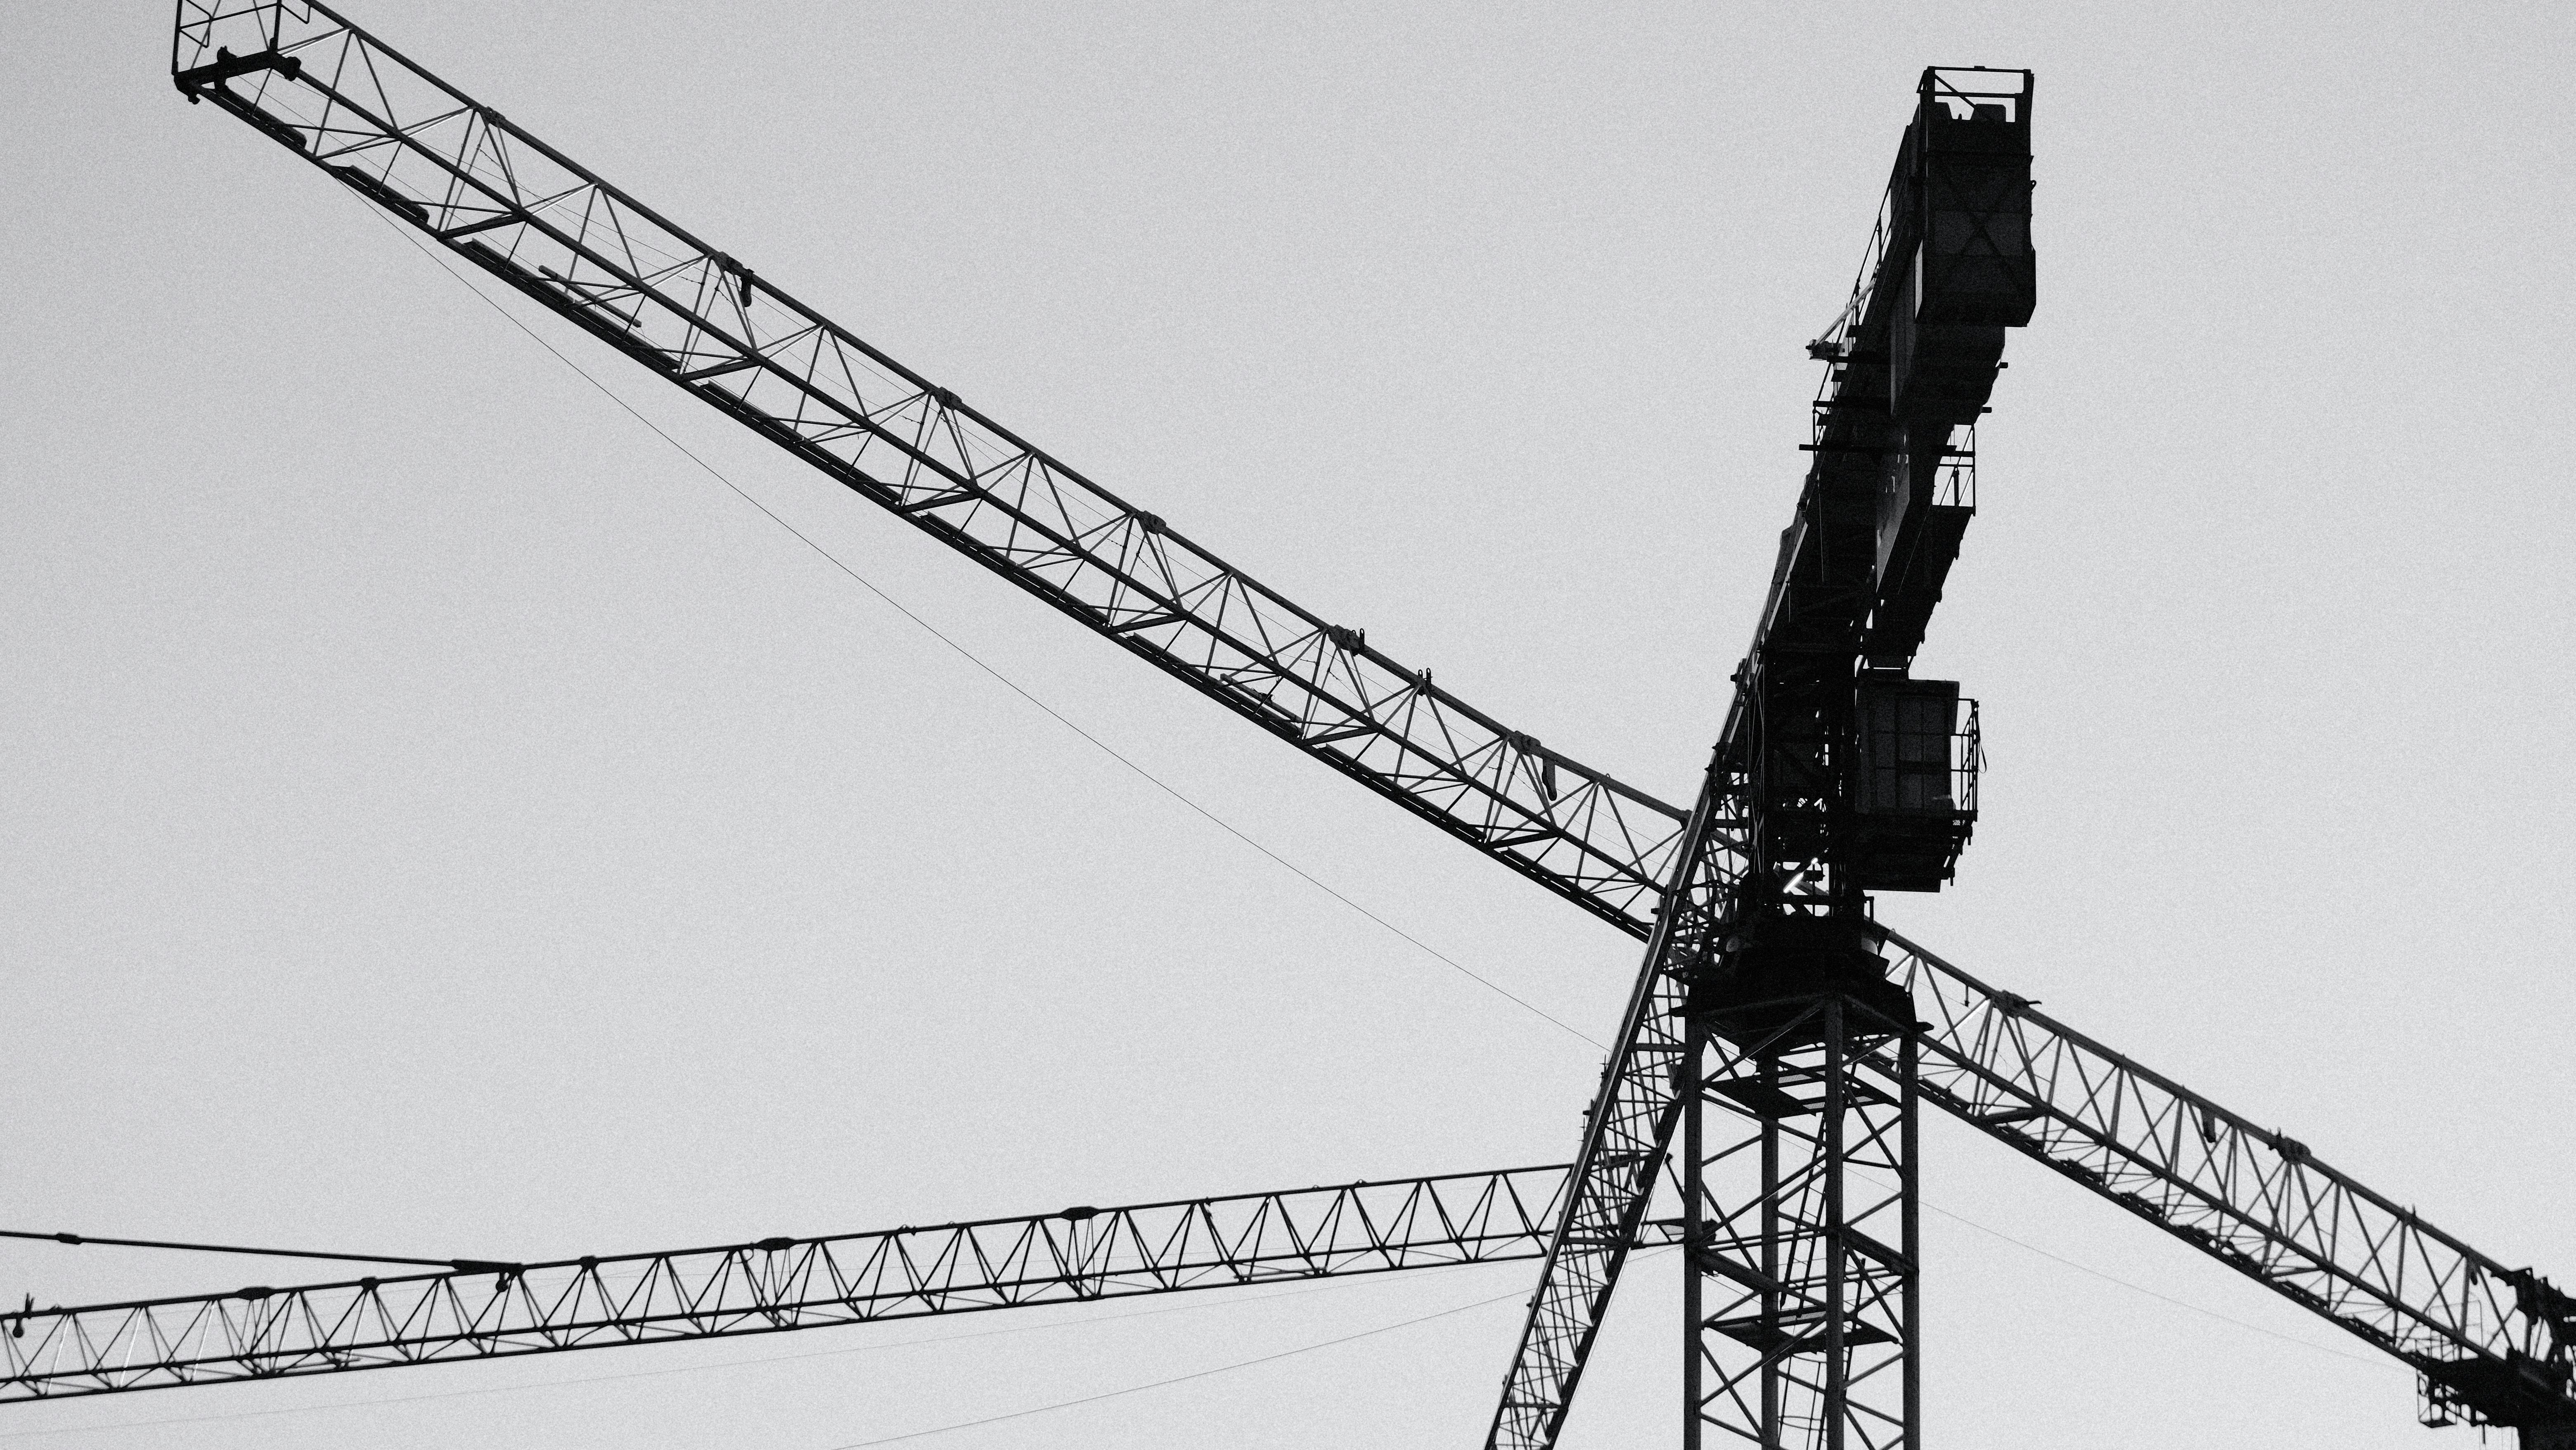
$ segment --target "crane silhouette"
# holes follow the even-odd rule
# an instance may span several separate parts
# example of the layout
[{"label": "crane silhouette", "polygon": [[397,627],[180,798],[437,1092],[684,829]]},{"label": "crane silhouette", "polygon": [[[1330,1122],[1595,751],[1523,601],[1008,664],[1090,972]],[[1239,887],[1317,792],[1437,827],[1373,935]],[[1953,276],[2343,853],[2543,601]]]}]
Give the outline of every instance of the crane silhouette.
[{"label": "crane silhouette", "polygon": [[1975,425],[2037,290],[2029,221],[2030,74],[1944,67],[1925,72],[1863,269],[1841,314],[1809,350],[1824,366],[1805,482],[1697,802],[1681,810],[1518,733],[1107,491],[322,7],[181,3],[172,66],[180,91],[239,117],[468,262],[1245,719],[1645,944],[1645,961],[1570,1165],[1132,1206],[545,1264],[463,1263],[425,1274],[10,1314],[4,1398],[29,1399],[781,1330],[882,1318],[1518,1257],[1543,1263],[1488,1443],[1554,1443],[1627,1255],[1642,1243],[1684,1248],[1686,1443],[1904,1446],[1919,1441],[1917,1122],[1925,1105],[1948,1112],[2409,1364],[2431,1420],[2514,1427],[2528,1446],[2576,1445],[2576,1305],[2537,1275],[2492,1261],[2310,1153],[1989,986],[1875,921],[1868,893],[1939,888],[1974,829],[1979,751],[1975,704],[1909,670],[1974,507]]}]

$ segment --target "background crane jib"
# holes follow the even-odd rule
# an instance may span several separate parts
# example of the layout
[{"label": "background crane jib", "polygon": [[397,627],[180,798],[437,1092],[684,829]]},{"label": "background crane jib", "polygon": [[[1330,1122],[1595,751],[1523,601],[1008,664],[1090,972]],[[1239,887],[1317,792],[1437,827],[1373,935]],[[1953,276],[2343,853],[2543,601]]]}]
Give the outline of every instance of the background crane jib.
[{"label": "background crane jib", "polygon": [[1567,1175],[1561,1165],[1142,1205],[1075,1207],[1029,1217],[528,1264],[481,1264],[444,1271],[0,1315],[0,1401],[54,1399],[687,1340],[730,1338],[870,1322],[1498,1262],[1539,1256]]}]

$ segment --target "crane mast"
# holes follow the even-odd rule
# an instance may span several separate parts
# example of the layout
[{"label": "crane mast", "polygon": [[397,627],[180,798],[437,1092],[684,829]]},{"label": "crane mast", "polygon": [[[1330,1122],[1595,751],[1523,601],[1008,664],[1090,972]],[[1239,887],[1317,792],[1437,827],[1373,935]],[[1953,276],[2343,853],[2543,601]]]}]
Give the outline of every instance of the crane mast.
[{"label": "crane mast", "polygon": [[[1682,812],[1514,731],[1128,504],[320,5],[179,0],[171,70],[181,93],[234,115],[452,252],[1117,644],[1646,945],[1646,958],[1545,1240],[1546,1265],[1491,1434],[1496,1445],[1552,1444],[1625,1258],[1639,1242],[1688,1241],[1686,1440],[1713,1424],[1768,1445],[1911,1445],[1916,1419],[1914,1124],[1923,1103],[1946,1111],[2402,1359],[2420,1374],[2428,1420],[2518,1427],[2528,1446],[2576,1447],[2576,1305],[2529,1270],[2509,1270],[2268,1132],[1968,976],[1872,920],[1868,892],[1938,889],[1976,819],[1977,711],[1950,682],[1912,680],[1909,669],[1974,506],[1974,427],[2001,363],[2002,333],[2030,316],[2028,72],[1927,71],[1851,301],[1810,352],[1825,364],[1806,482],[1697,804]],[[370,1367],[326,1345],[293,1372]]]},{"label": "crane mast", "polygon": [[1685,1273],[1684,1446],[1696,1448],[1708,1426],[1766,1447],[1917,1444],[1917,1037],[1911,1000],[1887,975],[1865,891],[1936,889],[1949,878],[1975,823],[1976,726],[1953,685],[1907,674],[1973,507],[1969,435],[1991,392],[2007,328],[2028,322],[2036,292],[2029,229],[2030,73],[1938,68],[1926,72],[1851,304],[1811,351],[1830,367],[1815,413],[1810,465],[1704,786],[1699,814],[1741,818],[1740,849],[1691,835],[1577,1161],[1565,1228],[1547,1266],[1497,1411],[1489,1444],[1514,1450],[1556,1443],[1621,1266],[1612,1225],[1639,1223],[1678,1131],[1680,1208],[1690,1261]]}]

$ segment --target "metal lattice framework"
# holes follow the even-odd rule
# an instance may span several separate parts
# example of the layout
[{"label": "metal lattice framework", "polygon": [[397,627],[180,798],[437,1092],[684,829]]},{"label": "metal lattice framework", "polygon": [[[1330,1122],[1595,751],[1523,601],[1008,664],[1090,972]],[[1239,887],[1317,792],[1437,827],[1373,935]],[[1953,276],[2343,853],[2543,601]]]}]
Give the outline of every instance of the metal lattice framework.
[{"label": "metal lattice framework", "polygon": [[1685,1275],[1684,1450],[1740,1440],[1767,1447],[1791,1441],[1865,1449],[1903,1444],[1919,1420],[1917,1107],[1911,1027],[1830,996],[1789,1005],[1758,1030],[1731,1033],[1695,1023],[1683,1088],[1701,1108],[1684,1119],[1681,1172],[1693,1271]]},{"label": "metal lattice framework", "polygon": [[1706,957],[1733,883],[1735,857],[1715,844],[1719,825],[1732,820],[1740,804],[1740,782],[1722,766],[1722,751],[1687,830],[1682,858],[1691,872],[1667,898],[1672,905],[1655,932],[1585,1127],[1561,1221],[1553,1237],[1488,1438],[1492,1446],[1513,1447],[1550,1445],[1563,1422],[1619,1276],[1656,1193],[1686,1096],[1680,1072],[1689,1050],[1681,1012],[1688,984],[1682,964]]},{"label": "metal lattice framework", "polygon": [[1542,1253],[1566,1175],[1562,1165],[1096,1209],[818,1238],[775,1238],[714,1248],[596,1257],[0,1315],[0,1403],[774,1332],[896,1319],[1531,1258]]},{"label": "metal lattice framework", "polygon": [[[1681,1122],[1720,1100],[1736,1059],[1684,1024],[1691,977],[1707,967],[1737,886],[1759,868],[1770,891],[1823,891],[1800,861],[1772,859],[1749,827],[1746,695],[1740,692],[1699,804],[1687,815],[1516,733],[1128,505],[322,7],[261,0],[180,0],[172,69],[182,91],[239,117],[440,244],[978,562],[1275,734],[1648,945],[1576,1162],[1543,1203],[1502,1174],[1415,1182],[1434,1210],[1415,1224],[1483,1223],[1475,1234],[1359,1235],[1343,1268],[1326,1237],[1271,1258],[1232,1249],[1216,1218],[1196,1240],[1156,1239],[1152,1214],[1262,1203],[1285,1230],[1306,1199],[1277,1194],[1134,1209],[1126,1240],[1185,1247],[1091,1266],[1058,1250],[1110,1227],[1059,1217],[526,1267],[477,1299],[457,1274],[16,1316],[11,1385],[67,1394],[729,1333],[1376,1268],[1548,1255],[1493,1435],[1497,1445],[1552,1443],[1626,1255],[1675,1227],[1647,1213]],[[1924,1020],[1910,1033],[1861,1033],[1830,1072],[1758,1061],[1844,1094],[1863,1149],[1911,1171],[1910,1110],[1892,1140],[1854,1090],[1916,1094],[2414,1365],[2436,1410],[2547,1436],[2576,1419],[2567,1388],[2576,1306],[2527,1271],[2510,1271],[2323,1164],[2288,1137],[2261,1130],[1892,935],[1893,975]],[[1907,221],[1884,213],[1849,307],[1814,350],[1836,367],[1815,419],[1819,477],[1865,454],[1944,478],[1938,508],[1973,508],[1973,432],[1908,439],[1873,419],[1868,395],[1887,381],[1890,318],[1910,318]],[[1819,1178],[1783,1170],[1751,1197],[1692,1205],[1703,1228],[1763,1201],[1838,1234],[1852,1221],[1785,1205]],[[1971,218],[1973,253],[2028,211],[1960,192],[1932,203]],[[1802,505],[1757,634],[1753,659],[1795,591],[1786,566],[1821,519]],[[1874,666],[1910,655],[1922,618],[1902,611],[1869,625]],[[1703,1404],[1755,1380],[1695,1357]],[[1399,1221],[1361,1208],[1399,1185],[1339,1189],[1354,1223]],[[1685,1171],[1704,1176],[1728,1145],[1702,1141]],[[1451,1214],[1472,1181],[1499,1207]],[[1782,1152],[1785,1111],[1752,1136]],[[915,1280],[914,1266],[944,1262],[961,1277]]]},{"label": "metal lattice framework", "polygon": [[2040,1013],[2024,998],[1991,988],[1911,942],[1890,933],[1898,974],[1928,1025],[1922,1034],[1921,1090],[1925,1098],[2412,1365],[2425,1375],[2434,1400],[2504,1387],[2535,1411],[2567,1402],[2565,1365],[2576,1342],[2576,1305],[2527,1270],[2510,1270],[2327,1164],[2287,1134],[2263,1128]]},{"label": "metal lattice framework", "polygon": [[[2536,1428],[2576,1422],[2567,1366],[2576,1343],[2576,1307],[2528,1271],[2511,1271],[2323,1165],[2285,1136],[2263,1132],[1892,936],[1902,955],[1891,970],[1925,1021],[1918,1040],[1887,1039],[1878,1068],[1914,1080],[1894,1059],[1920,1050],[1921,1096],[2399,1357],[2423,1374],[2429,1415]],[[1827,894],[1809,860],[1789,858],[1748,864],[1740,849],[1759,786],[1748,777],[1748,726],[1763,660],[1798,605],[1830,607],[1836,590],[1796,576],[1796,561],[1834,521],[1816,488],[1857,463],[1891,456],[1919,471],[1944,507],[1974,507],[1974,418],[1939,429],[1935,453],[1907,458],[1904,432],[1890,433],[1888,370],[1922,223],[1901,214],[1892,184],[1847,307],[1812,350],[1831,367],[1816,406],[1811,483],[1784,543],[1699,809],[1740,823],[1727,839],[1687,834],[1664,930],[1655,934],[1588,1124],[1561,1226],[1504,1388],[1488,1444],[1515,1449],[1555,1444],[1625,1258],[1619,1226],[1643,1221],[1677,1130],[1698,1111],[1684,1081],[1723,1073],[1686,1029],[1692,974],[1703,970],[1748,870],[1788,897]],[[1771,1393],[1754,1419],[1729,1426],[1753,1437],[1891,1444],[1903,1434],[1872,1434],[1844,1404],[1836,1426],[1817,1416],[1791,1426]],[[1731,1384],[1716,1363],[1726,1332],[1694,1314],[1689,1366]],[[1866,649],[1901,657],[1920,636],[1917,613],[1887,639],[1873,622]],[[1725,1264],[1695,1251],[1688,1292],[1727,1291]],[[1723,1205],[1690,1191],[1684,1202],[1716,1220],[1774,1200],[1770,1193]],[[1773,1386],[1802,1372],[1789,1352],[1763,1367]],[[1686,1438],[1695,1444],[1709,1400],[1695,1391]],[[1841,1345],[1819,1346],[1847,1380],[1858,1373]],[[1884,1128],[1862,1111],[1844,1126],[1883,1141]],[[1870,1255],[1844,1255],[1846,1273],[1872,1275]],[[1765,1246],[1772,1254],[1808,1246],[1783,1240]]]},{"label": "metal lattice framework", "polygon": [[323,7],[182,0],[173,65],[183,91],[232,111],[455,252],[872,500],[1230,708],[1587,909],[1633,929],[1647,924],[1679,830],[1680,813],[1516,733],[1365,642],[1364,631],[1328,624],[1030,444],[400,55]]}]

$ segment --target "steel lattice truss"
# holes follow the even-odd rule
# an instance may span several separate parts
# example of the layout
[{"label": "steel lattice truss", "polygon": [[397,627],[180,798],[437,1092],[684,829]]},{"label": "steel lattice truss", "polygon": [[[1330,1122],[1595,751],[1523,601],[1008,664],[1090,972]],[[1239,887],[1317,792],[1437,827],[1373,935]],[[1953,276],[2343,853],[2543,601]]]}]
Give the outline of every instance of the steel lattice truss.
[{"label": "steel lattice truss", "polygon": [[[1217,700],[1588,909],[1634,928],[1646,926],[1679,830],[1680,814],[1507,728],[1366,643],[1363,631],[1330,625],[1093,483],[425,71],[322,7],[183,0],[174,63],[184,89],[233,111],[491,273],[844,483]],[[271,58],[225,77],[218,50]]]},{"label": "steel lattice truss", "polygon": [[[1738,688],[1679,852],[1666,912],[1659,916],[1579,1148],[1563,1223],[1549,1253],[1489,1432],[1488,1445],[1512,1450],[1555,1443],[1629,1250],[1623,1230],[1644,1220],[1688,1098],[1680,1078],[1689,1051],[1682,1017],[1690,975],[1709,959],[1733,890],[1744,873],[1746,782],[1737,747],[1747,728],[1748,700],[1739,671]],[[1774,576],[1751,646],[1758,653],[1787,601],[1787,579]],[[1784,539],[1781,558],[1792,558],[1807,521],[1801,516]]]},{"label": "steel lattice truss", "polygon": [[1714,765],[1686,837],[1682,859],[1693,867],[1654,934],[1586,1125],[1568,1196],[1503,1391],[1488,1443],[1505,1447],[1550,1445],[1563,1421],[1620,1273],[1660,1181],[1685,1096],[1677,1075],[1687,1051],[1682,1024],[1685,964],[1705,955],[1725,903],[1734,857],[1711,844],[1721,822],[1729,821],[1738,802],[1733,775]]},{"label": "steel lattice truss", "polygon": [[[1649,946],[1566,1193],[1500,1175],[1339,1190],[1354,1224],[1398,1221],[1363,1205],[1388,1192],[1432,1195],[1426,1224],[1481,1223],[1474,1233],[1359,1235],[1347,1269],[1312,1237],[1277,1258],[1237,1255],[1214,1219],[1192,1249],[1091,1264],[1063,1246],[1106,1242],[1092,1220],[1033,1219],[944,1228],[947,1258],[915,1232],[527,1267],[498,1282],[441,1275],[15,1317],[10,1388],[19,1398],[730,1333],[1374,1268],[1551,1254],[1494,1431],[1501,1445],[1550,1443],[1626,1253],[1672,1226],[1646,1216],[1683,1108],[1682,977],[1706,958],[1727,891],[1744,868],[1743,778],[1723,747],[1689,816],[1516,733],[1121,501],[322,7],[262,0],[181,0],[172,66],[183,91],[236,115],[456,253],[1034,595]],[[2510,1271],[2269,1134],[1891,935],[1917,1014],[1921,1096],[2416,1366],[2440,1405],[2576,1420],[2565,1385],[2576,1307],[2527,1271]],[[1847,350],[1877,302],[1884,219],[1850,307],[1819,348]],[[1268,1195],[1122,1211],[1140,1215],[1272,1202],[1283,1234],[1306,1200]],[[1818,454],[1854,449],[1838,408],[1818,416]],[[945,1263],[961,1277],[914,1281],[915,1266]],[[1169,1243],[1138,1219],[1135,1243]],[[1461,1201],[1491,1195],[1481,1220]]]},{"label": "steel lattice truss", "polygon": [[1557,1166],[1096,1209],[818,1238],[776,1238],[722,1247],[511,1265],[0,1316],[1,1402],[774,1332],[923,1316],[1530,1258],[1543,1252],[1567,1172]]},{"label": "steel lattice truss", "polygon": [[2576,1334],[2576,1307],[2526,1271],[2509,1270],[2315,1158],[2302,1143],[2258,1126],[2034,1010],[2025,999],[1987,986],[1893,933],[1888,942],[1903,954],[1896,971],[1929,1024],[1922,1036],[1921,1090],[1927,1099],[2425,1371],[2438,1384],[2464,1364],[2535,1365],[2557,1357]]}]

